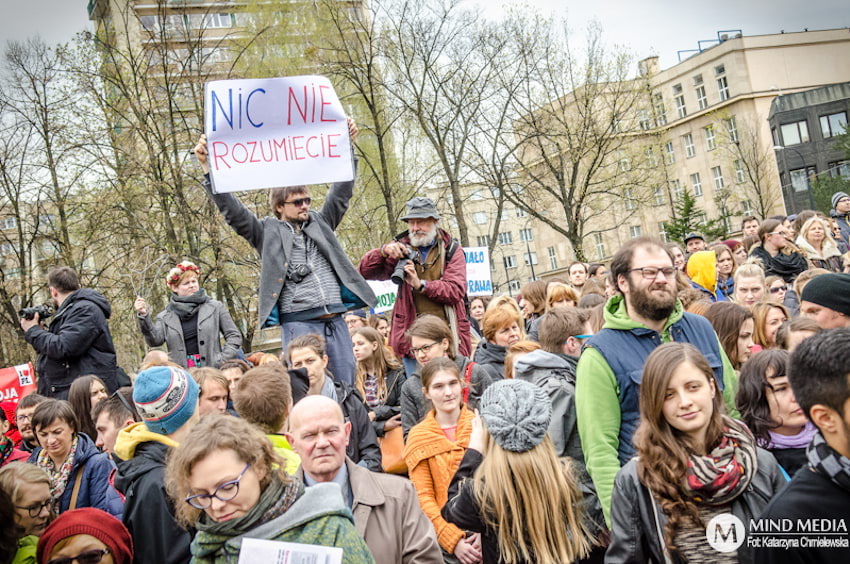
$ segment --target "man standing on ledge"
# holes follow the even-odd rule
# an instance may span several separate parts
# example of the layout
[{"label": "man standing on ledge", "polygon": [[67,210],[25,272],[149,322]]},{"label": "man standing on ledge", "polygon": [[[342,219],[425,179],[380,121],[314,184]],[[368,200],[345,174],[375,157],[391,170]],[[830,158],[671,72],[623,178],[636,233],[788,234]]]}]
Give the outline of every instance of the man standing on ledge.
[{"label": "man standing on ledge", "polygon": [[[415,197],[406,203],[407,213],[401,220],[408,222],[409,230],[397,236],[394,240],[366,253],[360,261],[359,271],[368,280],[393,280],[399,285],[391,323],[390,344],[398,356],[403,359],[406,373],[410,376],[416,368],[416,359],[409,355],[410,345],[405,336],[407,330],[421,314],[433,314],[445,321],[456,335],[460,354],[470,357],[470,328],[464,300],[467,290],[465,255],[458,241],[439,226],[440,216],[431,198]],[[394,273],[400,261],[405,261],[402,272]]]},{"label": "man standing on ledge", "polygon": [[[260,253],[262,260],[260,278],[258,315],[260,328],[281,325],[282,350],[286,350],[289,342],[298,336],[314,333],[322,334],[326,341],[330,369],[336,378],[349,384],[354,382],[355,362],[350,334],[342,316],[346,311],[376,304],[374,293],[347,257],[334,232],[342,220],[353,192],[354,180],[334,183],[328,192],[322,209],[318,212],[310,210],[311,198],[307,186],[291,186],[272,189],[269,194],[269,202],[274,215],[259,219],[232,194],[213,194],[211,187],[206,139],[203,135],[194,150],[205,174],[204,188],[231,227]],[[350,117],[348,123],[352,143],[357,136],[358,128]]]}]

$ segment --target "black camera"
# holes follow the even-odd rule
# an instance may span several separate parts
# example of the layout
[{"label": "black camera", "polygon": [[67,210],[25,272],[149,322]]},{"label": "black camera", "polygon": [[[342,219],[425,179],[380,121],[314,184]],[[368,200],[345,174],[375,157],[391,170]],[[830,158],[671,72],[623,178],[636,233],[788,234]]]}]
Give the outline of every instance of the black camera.
[{"label": "black camera", "polygon": [[287,276],[292,282],[296,284],[300,283],[308,276],[312,273],[312,269],[310,265],[306,264],[302,264],[300,265],[296,265],[292,267]]},{"label": "black camera", "polygon": [[39,305],[19,310],[18,314],[21,319],[32,320],[37,313],[40,320],[45,320],[53,315],[53,311],[48,305]]},{"label": "black camera", "polygon": [[405,273],[404,269],[410,261],[417,265],[420,261],[420,256],[419,251],[408,246],[405,246],[405,256],[398,260],[391,277],[392,282],[400,286],[404,281]]}]

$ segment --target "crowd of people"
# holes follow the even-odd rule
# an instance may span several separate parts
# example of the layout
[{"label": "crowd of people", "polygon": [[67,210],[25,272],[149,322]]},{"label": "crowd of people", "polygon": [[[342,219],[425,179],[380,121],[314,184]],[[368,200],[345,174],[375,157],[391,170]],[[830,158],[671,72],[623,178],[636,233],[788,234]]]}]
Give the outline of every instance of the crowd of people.
[{"label": "crowd of people", "polygon": [[[606,264],[571,263],[564,279],[529,281],[517,296],[466,296],[465,255],[430,198],[415,197],[405,205],[408,230],[352,263],[334,234],[353,193],[354,181],[334,184],[317,212],[304,185],[270,191],[271,216],[258,218],[231,194],[214,194],[208,176],[204,187],[230,226],[262,255],[258,324],[281,327],[281,355],[243,352],[246,347],[225,306],[203,292],[200,267],[183,260],[166,275],[170,301],[154,319],[142,295],[133,303],[140,335],[151,349],[131,376],[118,367],[109,329],[110,305],[96,290],[81,288],[75,271],[64,266],[50,271],[47,282],[57,312],[47,327],[38,312],[20,325],[38,354],[38,391],[0,410],[0,511],[7,526],[0,538],[0,563],[237,562],[245,539],[254,538],[341,548],[345,563],[782,562],[850,562],[850,292],[849,195],[835,194],[832,217],[808,210],[794,217],[744,218],[741,239],[708,241],[699,233],[687,234],[681,245],[648,238],[628,240]],[[369,314],[376,299],[366,281],[388,279],[399,285],[392,313]],[[762,522],[780,523],[786,536],[821,535],[808,544],[769,545]],[[208,173],[204,138],[194,151]],[[717,549],[717,534],[724,543],[741,538],[731,549]]]}]

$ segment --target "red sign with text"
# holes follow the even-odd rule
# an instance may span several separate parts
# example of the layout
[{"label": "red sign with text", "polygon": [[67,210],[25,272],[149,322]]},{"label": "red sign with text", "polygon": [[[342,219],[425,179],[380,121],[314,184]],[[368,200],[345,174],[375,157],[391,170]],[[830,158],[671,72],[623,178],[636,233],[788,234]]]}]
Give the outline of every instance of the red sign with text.
[{"label": "red sign with text", "polygon": [[32,392],[36,391],[36,382],[35,373],[32,363],[25,364],[12,367],[0,368],[0,401],[10,401],[16,403],[23,397]]}]

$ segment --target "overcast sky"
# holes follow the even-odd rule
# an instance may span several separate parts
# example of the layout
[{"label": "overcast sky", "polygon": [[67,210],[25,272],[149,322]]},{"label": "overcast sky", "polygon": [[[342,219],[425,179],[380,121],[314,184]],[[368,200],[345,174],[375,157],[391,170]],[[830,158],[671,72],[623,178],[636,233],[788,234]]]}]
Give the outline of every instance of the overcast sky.
[{"label": "overcast sky", "polygon": [[[686,2],[682,0],[526,0],[531,9],[568,15],[570,27],[579,33],[591,19],[599,20],[608,43],[616,43],[631,49],[638,59],[655,54],[660,56],[662,69],[674,65],[678,60],[676,51],[696,48],[698,40],[715,38],[718,30],[741,29],[745,35],[754,35],[795,31],[846,27],[850,26],[850,2],[843,0],[714,0],[699,2]],[[50,43],[70,40],[76,32],[91,26],[87,16],[88,0],[0,0],[4,15],[0,20],[0,40],[19,40],[38,35]],[[498,15],[500,0],[470,0],[482,3],[490,15]]]}]

